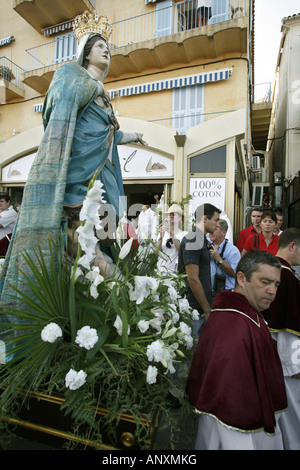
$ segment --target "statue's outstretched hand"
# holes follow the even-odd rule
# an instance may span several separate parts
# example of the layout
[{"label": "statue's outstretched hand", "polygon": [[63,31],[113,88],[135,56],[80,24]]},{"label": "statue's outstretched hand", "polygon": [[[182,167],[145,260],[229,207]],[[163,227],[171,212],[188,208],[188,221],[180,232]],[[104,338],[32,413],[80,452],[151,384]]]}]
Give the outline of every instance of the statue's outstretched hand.
[{"label": "statue's outstretched hand", "polygon": [[135,133],[137,134],[137,138],[136,142],[137,142],[144,146],[147,146],[148,144],[147,142],[143,140],[143,134],[139,133]]}]

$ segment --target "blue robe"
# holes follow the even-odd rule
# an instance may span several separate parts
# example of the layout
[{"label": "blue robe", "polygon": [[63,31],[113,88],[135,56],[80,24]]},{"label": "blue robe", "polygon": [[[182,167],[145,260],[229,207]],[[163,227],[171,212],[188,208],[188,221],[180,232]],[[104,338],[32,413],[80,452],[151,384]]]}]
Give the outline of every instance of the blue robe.
[{"label": "blue robe", "polygon": [[[25,249],[34,260],[34,252],[39,244],[47,265],[50,259],[48,239],[55,239],[60,231],[64,204],[77,205],[82,202],[86,194],[88,182],[98,167],[99,177],[104,185],[105,192],[104,197],[106,201],[114,206],[118,216],[119,210],[118,203],[119,195],[123,195],[123,186],[117,148],[124,134],[116,127],[113,119],[93,102],[98,92],[97,82],[78,63],[70,63],[62,66],[56,71],[44,101],[43,110],[43,121],[45,132],[29,174],[24,190],[21,209],[0,278],[1,305],[22,308],[22,304],[7,296],[15,293],[10,284],[24,291],[22,270],[25,274],[30,276],[30,271],[22,255]],[[112,145],[111,163],[107,158],[111,141]],[[6,321],[5,315],[1,314],[0,322]]]}]

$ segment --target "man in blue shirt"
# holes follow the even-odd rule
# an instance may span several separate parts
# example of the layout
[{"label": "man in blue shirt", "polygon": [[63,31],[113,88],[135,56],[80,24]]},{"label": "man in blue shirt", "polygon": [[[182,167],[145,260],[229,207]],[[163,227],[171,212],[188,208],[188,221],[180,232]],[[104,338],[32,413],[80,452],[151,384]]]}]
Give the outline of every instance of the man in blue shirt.
[{"label": "man in blue shirt", "polygon": [[211,281],[213,298],[219,290],[225,290],[234,288],[235,284],[235,276],[236,268],[241,257],[238,248],[231,243],[225,238],[228,227],[227,221],[221,218],[217,223],[215,231],[209,234],[209,238],[212,243],[209,250],[211,256],[210,263]]}]

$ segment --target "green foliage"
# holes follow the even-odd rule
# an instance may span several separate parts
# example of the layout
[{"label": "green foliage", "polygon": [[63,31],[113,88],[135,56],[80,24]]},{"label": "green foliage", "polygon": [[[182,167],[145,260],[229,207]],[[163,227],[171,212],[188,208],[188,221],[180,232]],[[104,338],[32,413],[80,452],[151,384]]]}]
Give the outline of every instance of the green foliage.
[{"label": "green foliage", "polygon": [[[171,377],[170,370],[182,361],[188,361],[190,350],[186,345],[178,323],[183,320],[188,326],[192,322],[190,309],[186,308],[180,312],[178,308],[178,300],[171,299],[169,288],[175,288],[178,293],[182,283],[182,276],[161,276],[156,270],[156,259],[151,244],[140,249],[132,248],[126,259],[118,258],[121,248],[116,243],[115,254],[118,260],[112,277],[101,282],[97,288],[97,298],[91,294],[91,282],[87,280],[85,272],[75,279],[73,263],[65,256],[61,239],[56,243],[49,241],[50,261],[47,265],[39,246],[35,254],[37,262],[33,261],[27,253],[23,254],[33,276],[24,276],[24,290],[15,288],[16,293],[13,297],[22,301],[24,309],[5,307],[5,313],[12,320],[5,325],[7,329],[3,337],[8,353],[7,363],[1,368],[1,385],[3,392],[0,397],[1,414],[8,417],[16,412],[29,401],[32,392],[51,395],[59,394],[65,397],[61,407],[62,413],[71,416],[78,433],[88,433],[90,439],[98,442],[104,432],[114,433],[122,413],[130,413],[136,422],[136,438],[142,448],[149,446],[150,439],[149,428],[144,417],[150,418],[165,408],[165,398]],[[79,330],[86,326],[94,329],[98,340],[88,349],[81,347],[75,340]],[[148,347],[159,340],[172,358],[154,362],[147,357]],[[70,370],[85,371],[86,380],[74,390],[67,387],[66,377]],[[41,339],[44,328],[54,323],[61,329],[62,335],[52,342]],[[151,363],[158,371],[155,383],[147,383],[147,369]],[[137,293],[136,280],[152,281],[151,287],[142,284]],[[150,325],[143,333],[139,327],[141,321]],[[121,333],[117,331],[116,323],[117,315],[121,321]],[[97,413],[100,405],[108,410],[104,415]],[[151,322],[159,320],[159,327]],[[177,316],[173,317],[175,307]]]}]

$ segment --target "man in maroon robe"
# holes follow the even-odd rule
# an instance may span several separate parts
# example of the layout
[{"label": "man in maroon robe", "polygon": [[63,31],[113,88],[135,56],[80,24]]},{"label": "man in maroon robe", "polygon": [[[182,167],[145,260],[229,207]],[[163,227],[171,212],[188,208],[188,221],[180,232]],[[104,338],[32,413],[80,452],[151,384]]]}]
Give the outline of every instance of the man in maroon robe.
[{"label": "man in maroon robe", "polygon": [[195,449],[283,449],[282,440],[280,431],[276,425],[276,414],[286,409],[287,405],[283,375],[280,360],[273,340],[261,312],[269,307],[275,296],[280,280],[281,264],[275,256],[265,251],[251,250],[240,261],[236,271],[236,287],[231,291],[224,291],[217,295],[213,304],[210,316],[200,337],[191,366],[187,384],[187,393],[191,403],[200,414]]},{"label": "man in maroon robe", "polygon": [[289,228],[282,232],[279,238],[279,248],[276,255],[280,262],[282,267],[281,274],[281,282],[274,300],[267,311],[262,312],[265,318],[272,336],[276,340],[277,348],[280,357],[283,371],[288,403],[288,410],[279,417],[279,425],[283,437],[284,449],[289,450],[300,450],[300,285],[299,280],[292,266],[300,265],[300,230],[296,228]]}]

